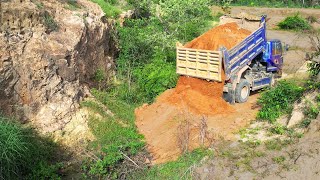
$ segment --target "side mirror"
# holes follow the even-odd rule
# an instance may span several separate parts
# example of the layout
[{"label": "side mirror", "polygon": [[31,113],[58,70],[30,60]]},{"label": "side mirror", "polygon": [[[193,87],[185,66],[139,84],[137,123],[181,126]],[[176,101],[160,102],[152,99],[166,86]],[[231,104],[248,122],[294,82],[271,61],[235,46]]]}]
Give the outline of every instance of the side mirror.
[{"label": "side mirror", "polygon": [[289,45],[285,43],[282,44],[283,53],[282,53],[284,56],[287,52],[288,50],[289,52]]}]

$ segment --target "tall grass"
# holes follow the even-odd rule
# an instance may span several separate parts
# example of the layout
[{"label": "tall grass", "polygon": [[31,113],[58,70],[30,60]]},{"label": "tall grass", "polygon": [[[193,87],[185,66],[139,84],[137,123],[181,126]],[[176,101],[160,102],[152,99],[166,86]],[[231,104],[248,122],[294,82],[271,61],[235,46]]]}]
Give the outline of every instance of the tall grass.
[{"label": "tall grass", "polygon": [[59,179],[57,172],[61,165],[53,163],[54,159],[54,151],[57,150],[57,146],[49,139],[38,136],[33,130],[29,128],[25,128],[17,122],[14,122],[14,120],[0,115],[0,179]]}]

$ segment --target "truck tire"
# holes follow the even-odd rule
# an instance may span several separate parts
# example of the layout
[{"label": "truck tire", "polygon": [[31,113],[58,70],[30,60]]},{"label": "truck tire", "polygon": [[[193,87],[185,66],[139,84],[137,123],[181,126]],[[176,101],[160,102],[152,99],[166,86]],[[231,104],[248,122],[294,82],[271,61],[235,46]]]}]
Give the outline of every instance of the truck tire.
[{"label": "truck tire", "polygon": [[245,79],[241,79],[239,83],[237,85],[235,91],[235,101],[239,103],[243,103],[247,101],[250,94],[250,83]]}]

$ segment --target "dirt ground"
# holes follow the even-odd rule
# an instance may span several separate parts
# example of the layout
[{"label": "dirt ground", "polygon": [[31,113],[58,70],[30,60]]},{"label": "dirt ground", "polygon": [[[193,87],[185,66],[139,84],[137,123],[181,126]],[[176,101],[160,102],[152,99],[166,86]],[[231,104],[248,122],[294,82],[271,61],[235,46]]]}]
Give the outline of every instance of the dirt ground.
[{"label": "dirt ground", "polygon": [[[247,103],[233,105],[234,113],[218,113],[214,115],[208,114],[205,116],[193,113],[187,106],[183,107],[178,107],[171,103],[163,100],[171,97],[172,93],[175,89],[166,90],[152,105],[145,105],[135,110],[136,116],[136,124],[140,133],[145,136],[149,151],[153,156],[152,162],[155,164],[162,163],[177,159],[181,153],[185,150],[185,145],[190,150],[203,145],[209,145],[214,141],[223,139],[228,140],[235,140],[234,134],[242,128],[247,126],[251,121],[255,119],[258,110],[257,101],[259,94],[255,93],[251,95]],[[304,16],[311,15],[320,18],[320,11],[311,9],[290,9],[284,8],[280,9],[270,8],[258,8],[236,7],[231,10],[231,14],[237,14],[243,11],[258,15],[267,14],[269,19],[267,23],[268,24],[267,39],[279,39],[290,46],[289,50],[284,56],[284,66],[283,68],[284,76],[300,76],[295,74],[305,63],[305,51],[312,49],[308,41],[307,37],[302,34],[297,34],[294,32],[275,30],[276,24],[287,16],[293,14],[298,11]],[[189,141],[188,145],[185,143],[187,138]],[[186,134],[187,128],[190,133]]]},{"label": "dirt ground", "polygon": [[[153,163],[157,164],[177,159],[181,153],[181,149],[179,147],[179,133],[178,135],[180,125],[186,121],[190,122],[190,138],[189,150],[191,150],[202,145],[200,138],[201,134],[201,121],[203,117],[200,115],[190,113],[188,109],[180,108],[169,103],[163,102],[163,99],[157,99],[155,103],[143,106],[136,110],[136,124],[140,133],[144,135],[148,144],[148,150],[153,156]],[[241,104],[237,104],[234,106],[235,112],[226,114],[211,115],[205,116],[207,126],[206,131],[206,135],[204,145],[218,139],[233,140],[235,139],[234,134],[242,127],[246,126],[251,120],[255,119],[255,115],[258,110],[256,103],[259,94],[255,94],[250,97],[247,103]],[[166,94],[171,94],[172,89],[165,91],[161,97],[166,99]]]}]

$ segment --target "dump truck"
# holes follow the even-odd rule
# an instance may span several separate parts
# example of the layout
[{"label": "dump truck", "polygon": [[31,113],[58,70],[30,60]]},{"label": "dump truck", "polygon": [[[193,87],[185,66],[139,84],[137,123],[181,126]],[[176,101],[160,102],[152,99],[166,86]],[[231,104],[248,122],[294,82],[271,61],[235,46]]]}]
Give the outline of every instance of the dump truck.
[{"label": "dump truck", "polygon": [[187,48],[181,46],[177,46],[176,69],[177,74],[225,83],[223,90],[225,100],[233,104],[234,102],[242,103],[246,102],[249,96],[251,91],[255,91],[264,88],[273,84],[276,77],[281,77],[283,61],[283,45],[279,39],[266,40],[266,16],[261,17],[259,27],[243,40],[235,46],[228,50],[227,48],[221,47],[218,51]]}]

